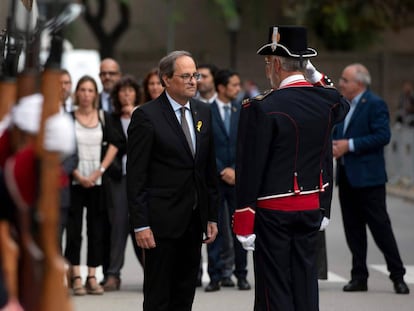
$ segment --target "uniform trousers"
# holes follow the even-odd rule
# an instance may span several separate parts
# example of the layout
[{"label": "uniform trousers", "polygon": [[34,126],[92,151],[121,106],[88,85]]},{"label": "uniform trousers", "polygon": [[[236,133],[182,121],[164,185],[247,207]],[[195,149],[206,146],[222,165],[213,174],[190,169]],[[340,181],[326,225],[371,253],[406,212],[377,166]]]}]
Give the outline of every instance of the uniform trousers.
[{"label": "uniform trousers", "polygon": [[73,185],[71,188],[71,204],[68,215],[66,230],[66,242],[65,257],[67,258],[71,265],[80,265],[80,255],[82,239],[83,212],[85,206],[87,212],[86,216],[87,228],[87,267],[99,267],[102,263],[103,235],[104,229],[102,223],[104,208],[102,207],[101,192],[101,186],[96,186],[89,188],[85,188],[79,185]]},{"label": "uniform trousers", "polygon": [[321,213],[319,209],[315,210],[288,212],[261,208],[256,208],[255,229],[256,238],[254,256],[255,280],[255,298],[254,311],[319,311],[319,306],[317,269],[318,233],[321,220]]},{"label": "uniform trousers", "polygon": [[144,272],[144,294],[143,311],[191,311],[193,303],[200,260],[201,252],[202,237],[201,222],[197,208],[193,213],[193,217],[184,234],[177,238],[158,238],[155,236],[156,247],[152,249],[148,249],[144,250],[145,261]]},{"label": "uniform trousers", "polygon": [[384,255],[391,281],[401,281],[405,273],[405,269],[402,262],[392,228],[390,219],[386,209],[386,190],[384,185],[370,187],[356,188],[351,186],[346,176],[344,168],[340,164],[338,175],[339,196],[346,239],[349,248],[352,254],[352,262],[351,279],[366,281],[369,275],[366,262],[367,258],[367,232],[366,227],[368,226],[375,242]]}]

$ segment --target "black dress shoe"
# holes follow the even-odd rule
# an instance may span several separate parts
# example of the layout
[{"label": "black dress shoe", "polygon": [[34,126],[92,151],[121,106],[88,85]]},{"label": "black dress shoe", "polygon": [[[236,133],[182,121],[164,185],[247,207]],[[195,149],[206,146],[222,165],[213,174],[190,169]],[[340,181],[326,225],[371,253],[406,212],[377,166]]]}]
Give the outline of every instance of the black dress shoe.
[{"label": "black dress shoe", "polygon": [[231,278],[229,277],[225,277],[227,278],[223,278],[220,283],[222,285],[220,286],[227,287],[234,287],[235,285],[235,284]]},{"label": "black dress shoe", "polygon": [[219,282],[213,281],[211,281],[207,286],[205,289],[205,292],[212,292],[220,290],[220,286]]},{"label": "black dress shoe", "polygon": [[343,287],[343,291],[348,292],[366,291],[368,290],[367,283],[366,281],[362,280],[351,280],[350,282]]},{"label": "black dress shoe", "polygon": [[251,288],[250,284],[249,283],[246,278],[241,278],[239,279],[238,280],[237,285],[239,290],[250,290]]},{"label": "black dress shoe", "polygon": [[406,283],[402,280],[398,281],[395,281],[394,284],[394,289],[397,294],[409,294],[410,291],[409,288]]}]

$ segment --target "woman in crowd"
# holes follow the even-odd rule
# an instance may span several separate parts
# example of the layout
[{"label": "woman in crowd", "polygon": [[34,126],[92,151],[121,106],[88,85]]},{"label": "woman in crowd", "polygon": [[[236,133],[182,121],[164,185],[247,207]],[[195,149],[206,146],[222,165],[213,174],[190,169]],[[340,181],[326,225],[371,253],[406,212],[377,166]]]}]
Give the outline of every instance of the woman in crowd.
[{"label": "woman in crowd", "polygon": [[[112,203],[108,211],[108,217],[112,228],[110,238],[110,259],[107,271],[107,277],[104,286],[104,291],[112,291],[119,290],[121,282],[120,272],[124,263],[124,258],[127,238],[130,230],[128,215],[128,209],[126,189],[126,149],[118,151],[117,156],[107,172],[110,184]],[[124,145],[126,145],[127,135],[127,131],[133,110],[138,106],[141,95],[141,89],[135,78],[129,75],[125,75],[116,83],[112,91],[111,95],[114,111],[111,116],[113,126],[123,138]],[[132,240],[138,260],[143,264],[142,257],[142,250],[136,244],[134,235]]]},{"label": "woman in crowd", "polygon": [[164,88],[161,83],[161,81],[159,75],[158,69],[153,69],[147,73],[143,81],[143,85],[144,93],[143,103],[147,102],[156,98],[163,92]]},{"label": "woman in crowd", "polygon": [[[83,76],[77,84],[75,94],[75,104],[77,108],[73,114],[75,122],[75,129],[79,162],[77,168],[72,172],[71,195],[71,202],[67,222],[67,237],[65,255],[71,266],[71,286],[75,295],[96,294],[103,294],[103,289],[98,283],[95,276],[96,268],[102,264],[103,232],[102,217],[105,209],[103,205],[101,189],[103,175],[115,157],[118,149],[122,144],[111,124],[110,116],[97,108],[98,93],[97,84],[91,76]],[[87,223],[87,260],[88,272],[85,285],[84,286],[80,274],[80,256],[82,237],[83,208],[86,207],[87,213],[86,219]]]}]

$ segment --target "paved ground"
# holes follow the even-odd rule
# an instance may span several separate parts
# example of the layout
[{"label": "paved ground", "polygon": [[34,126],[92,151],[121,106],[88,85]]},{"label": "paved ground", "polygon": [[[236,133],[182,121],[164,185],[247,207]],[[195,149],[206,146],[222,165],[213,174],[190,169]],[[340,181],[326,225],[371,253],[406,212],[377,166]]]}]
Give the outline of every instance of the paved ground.
[{"label": "paved ground", "polygon": [[[328,260],[330,273],[327,281],[320,281],[320,311],[346,311],[351,310],[366,311],[387,311],[391,310],[414,311],[414,214],[414,192],[409,189],[389,189],[388,207],[394,230],[404,262],[407,268],[406,281],[410,285],[412,293],[404,296],[394,294],[392,284],[389,280],[382,255],[378,250],[370,237],[369,244],[368,262],[370,270],[369,291],[365,293],[342,293],[342,287],[348,281],[351,258],[345,242],[338,203],[335,194],[334,198],[331,222],[327,230]],[[142,310],[142,272],[134,257],[130,243],[127,249],[127,257],[122,277],[123,283],[120,292],[108,293],[98,297],[94,296],[76,297],[72,299],[75,311],[131,311]],[[224,288],[218,292],[206,293],[200,287],[196,294],[193,311],[222,311],[249,311],[253,310],[254,291],[242,291],[232,288]],[[249,257],[249,282],[254,283],[251,266],[252,261]],[[204,275],[203,280],[205,286],[208,282],[208,276]]]}]

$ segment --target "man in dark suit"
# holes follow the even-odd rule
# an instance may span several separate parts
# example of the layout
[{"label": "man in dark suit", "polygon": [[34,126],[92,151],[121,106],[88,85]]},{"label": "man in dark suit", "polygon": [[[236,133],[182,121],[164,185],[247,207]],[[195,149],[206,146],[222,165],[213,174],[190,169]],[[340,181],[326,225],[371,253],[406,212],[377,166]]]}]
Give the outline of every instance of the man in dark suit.
[{"label": "man in dark suit", "polygon": [[266,75],[270,82],[272,90],[243,103],[240,115],[237,144],[236,177],[237,208],[234,214],[234,231],[245,249],[254,250],[255,284],[255,311],[276,310],[319,311],[317,269],[318,231],[326,227],[328,214],[321,207],[329,208],[329,203],[321,206],[320,193],[332,191],[332,183],[324,179],[330,176],[324,173],[326,167],[332,164],[332,157],[328,160],[331,132],[333,125],[341,121],[349,109],[349,105],[336,89],[329,87],[317,87],[305,80],[304,72],[310,57],[318,55],[315,50],[307,47],[307,35],[305,27],[293,26],[274,26],[269,29],[268,43],[262,46],[257,53],[264,56]]},{"label": "man in dark suit", "polygon": [[213,242],[217,234],[217,218],[218,196],[214,144],[210,109],[208,105],[194,99],[198,75],[192,55],[185,51],[175,51],[162,58],[159,64],[160,77],[165,90],[160,97],[134,110],[128,132],[127,165],[127,188],[130,217],[137,243],[145,252],[144,283],[144,311],[174,311],[188,311],[192,308],[200,260],[203,235],[205,244]]},{"label": "man in dark suit", "polygon": [[[103,88],[102,91],[99,95],[99,109],[107,112],[112,113],[114,109],[111,97],[111,93],[115,85],[120,79],[122,75],[120,67],[117,61],[111,58],[104,58],[100,64],[100,68],[99,77]],[[110,241],[112,227],[109,218],[110,211],[114,208],[111,202],[113,201],[112,192],[112,186],[108,177],[108,174],[103,174],[103,186],[105,190],[103,193],[103,201],[105,205],[104,222],[105,231],[104,232],[104,241]],[[103,263],[102,267],[104,278],[101,283],[102,286],[107,283],[108,274],[107,271],[110,264],[110,243],[105,243],[103,253]]]},{"label": "man in dark suit", "polygon": [[101,61],[100,66],[100,70],[99,75],[102,85],[103,89],[99,96],[99,108],[105,111],[109,112],[113,112],[113,107],[111,101],[111,92],[114,86],[119,80],[121,77],[121,72],[120,67],[117,61],[111,58],[106,58]]},{"label": "man in dark suit", "polygon": [[405,271],[398,249],[386,208],[386,192],[385,185],[387,178],[385,167],[384,148],[390,141],[389,113],[386,102],[369,90],[371,79],[370,75],[366,67],[360,64],[352,64],[345,68],[340,79],[339,86],[344,97],[351,101],[351,109],[345,120],[336,127],[334,131],[333,154],[337,160],[337,181],[339,188],[339,196],[342,213],[346,239],[352,255],[351,281],[342,288],[345,292],[355,291],[367,291],[368,268],[366,264],[367,252],[367,239],[366,226],[368,226],[378,247],[383,252],[394,288],[395,292],[399,294],[409,294],[409,289],[403,278]]},{"label": "man in dark suit", "polygon": [[[219,70],[214,77],[214,81],[218,96],[211,105],[214,139],[216,156],[217,174],[219,178],[219,186],[221,202],[219,209],[218,216],[219,233],[216,240],[207,246],[208,256],[208,271],[210,278],[210,282],[205,289],[206,293],[219,290],[221,286],[234,286],[234,282],[231,280],[232,270],[226,271],[223,260],[222,255],[228,252],[229,245],[223,241],[224,239],[223,232],[231,231],[230,227],[226,230],[225,226],[229,227],[231,221],[225,218],[228,215],[232,216],[236,208],[235,177],[236,148],[238,124],[239,120],[241,105],[235,101],[241,89],[240,77],[237,73],[230,70]],[[233,247],[230,251],[234,252],[235,275],[238,280],[237,285],[240,290],[247,290],[251,288],[246,278],[247,274],[247,252],[232,233],[233,241]]]}]

